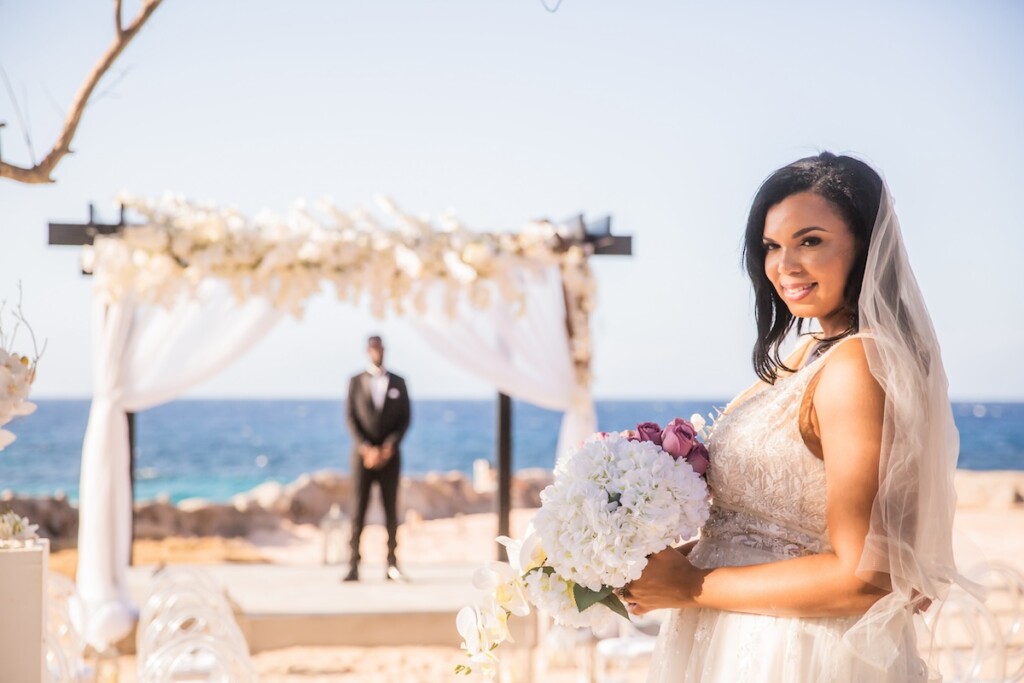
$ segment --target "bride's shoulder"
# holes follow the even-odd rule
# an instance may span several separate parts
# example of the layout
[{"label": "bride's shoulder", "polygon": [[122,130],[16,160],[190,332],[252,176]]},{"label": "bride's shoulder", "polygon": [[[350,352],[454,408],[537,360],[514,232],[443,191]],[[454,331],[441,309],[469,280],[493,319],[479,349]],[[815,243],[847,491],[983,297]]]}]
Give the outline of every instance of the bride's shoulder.
[{"label": "bride's shoulder", "polygon": [[820,409],[822,402],[844,408],[861,405],[866,401],[873,402],[884,397],[883,391],[871,371],[865,346],[865,338],[860,336],[847,339],[837,345],[826,358],[820,373],[815,394],[815,403]]}]

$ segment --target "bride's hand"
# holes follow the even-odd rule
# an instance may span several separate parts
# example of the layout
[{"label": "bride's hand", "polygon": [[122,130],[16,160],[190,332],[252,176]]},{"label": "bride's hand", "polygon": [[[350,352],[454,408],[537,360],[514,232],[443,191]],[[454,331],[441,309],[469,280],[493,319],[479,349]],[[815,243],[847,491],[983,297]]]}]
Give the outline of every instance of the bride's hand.
[{"label": "bride's hand", "polygon": [[656,609],[685,607],[692,605],[695,597],[700,593],[706,571],[694,567],[684,554],[673,548],[669,548],[649,557],[647,565],[639,579],[630,583],[620,594],[632,614],[641,615]]}]

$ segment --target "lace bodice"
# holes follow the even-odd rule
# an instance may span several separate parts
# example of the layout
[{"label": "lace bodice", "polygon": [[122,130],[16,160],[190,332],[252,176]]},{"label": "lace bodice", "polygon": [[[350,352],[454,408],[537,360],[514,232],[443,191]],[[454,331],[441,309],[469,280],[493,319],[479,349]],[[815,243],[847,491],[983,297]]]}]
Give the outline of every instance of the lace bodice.
[{"label": "lace bodice", "polygon": [[[830,351],[817,360],[743,400],[717,419],[708,445],[712,461],[708,474],[714,500],[700,540],[688,555],[693,565],[703,568],[763,564],[831,550],[826,515],[826,484],[824,463],[805,446],[799,427],[801,406]],[[862,659],[844,639],[860,616],[791,617],[718,610],[710,608],[673,609],[662,626],[649,671],[648,683],[774,683],[778,681],[805,683],[926,683],[926,666],[917,653],[913,624],[905,620],[894,645],[898,655],[884,667]]]},{"label": "lace bodice", "polygon": [[[755,394],[718,418],[708,445],[712,464],[707,475],[713,498],[710,517],[702,532],[702,544],[743,550],[743,560],[755,561],[759,558],[747,551],[760,551],[776,559],[831,551],[825,514],[826,490],[824,463],[811,452],[805,444],[799,430],[799,413],[801,402],[811,380],[824,364],[827,352],[821,358]],[[700,555],[707,556],[711,548],[705,547]]]}]

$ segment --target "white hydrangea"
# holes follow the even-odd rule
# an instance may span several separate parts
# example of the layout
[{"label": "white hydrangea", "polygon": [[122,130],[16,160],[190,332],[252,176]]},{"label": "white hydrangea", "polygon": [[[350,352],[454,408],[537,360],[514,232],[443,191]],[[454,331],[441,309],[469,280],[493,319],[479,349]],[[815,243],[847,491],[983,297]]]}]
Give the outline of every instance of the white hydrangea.
[{"label": "white hydrangea", "polygon": [[580,612],[573,597],[572,584],[556,574],[538,570],[530,572],[525,579],[527,595],[531,603],[551,617],[557,623],[566,627],[601,629],[606,627],[620,617],[603,605],[596,604]]},{"label": "white hydrangea", "polygon": [[533,522],[547,552],[547,563],[563,578],[598,592],[603,586],[621,587],[640,576],[647,563],[647,556],[695,534],[707,519],[709,506],[706,483],[683,458],[674,459],[651,442],[631,441],[617,434],[593,436],[556,466],[554,482],[541,493],[542,506]]}]

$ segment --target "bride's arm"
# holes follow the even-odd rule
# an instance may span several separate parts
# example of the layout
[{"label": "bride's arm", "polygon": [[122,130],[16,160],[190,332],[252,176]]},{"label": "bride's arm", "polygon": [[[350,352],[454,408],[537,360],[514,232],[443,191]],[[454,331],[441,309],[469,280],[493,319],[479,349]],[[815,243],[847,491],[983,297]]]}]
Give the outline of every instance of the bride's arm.
[{"label": "bride's arm", "polygon": [[824,458],[827,486],[827,521],[834,552],[745,567],[726,567],[707,570],[697,569],[679,552],[669,550],[653,555],[641,579],[630,584],[628,601],[636,603],[633,612],[641,614],[652,609],[695,606],[750,613],[803,617],[854,615],[864,613],[884,592],[855,575],[869,527],[872,504],[876,493],[885,395],[872,376],[859,338],[836,348],[823,368],[813,400]]}]

